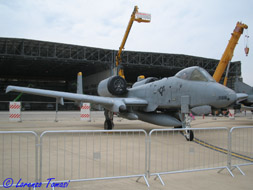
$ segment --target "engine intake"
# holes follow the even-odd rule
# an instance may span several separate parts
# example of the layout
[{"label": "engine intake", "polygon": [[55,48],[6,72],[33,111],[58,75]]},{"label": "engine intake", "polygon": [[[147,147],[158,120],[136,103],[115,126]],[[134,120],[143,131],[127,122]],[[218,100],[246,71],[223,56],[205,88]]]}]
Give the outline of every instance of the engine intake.
[{"label": "engine intake", "polygon": [[119,76],[114,76],[110,77],[101,81],[98,86],[98,93],[100,96],[104,96],[108,97],[113,96],[122,96],[126,94],[127,92],[127,84],[124,78],[123,78]]}]

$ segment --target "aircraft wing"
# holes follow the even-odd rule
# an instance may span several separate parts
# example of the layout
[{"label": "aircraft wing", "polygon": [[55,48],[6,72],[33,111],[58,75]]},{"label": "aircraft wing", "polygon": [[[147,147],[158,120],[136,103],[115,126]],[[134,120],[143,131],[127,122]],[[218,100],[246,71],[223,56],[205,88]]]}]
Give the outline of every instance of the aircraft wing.
[{"label": "aircraft wing", "polygon": [[92,103],[99,104],[103,106],[111,111],[115,112],[119,112],[120,109],[125,110],[127,105],[128,106],[145,106],[149,103],[145,100],[137,98],[123,98],[105,97],[89,95],[87,95],[72,93],[56,91],[39,89],[23,87],[13,86],[8,86],[6,90],[6,93],[11,92],[9,91],[19,92],[36,95],[50,97],[55,98],[59,100],[59,103],[64,104],[63,98],[64,99],[75,101],[86,102]]}]

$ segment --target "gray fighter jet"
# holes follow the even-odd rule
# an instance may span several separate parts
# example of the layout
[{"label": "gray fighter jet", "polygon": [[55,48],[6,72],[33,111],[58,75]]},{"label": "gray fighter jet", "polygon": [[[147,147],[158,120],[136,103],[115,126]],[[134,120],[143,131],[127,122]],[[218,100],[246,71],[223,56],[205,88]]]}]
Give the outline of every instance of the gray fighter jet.
[{"label": "gray fighter jet", "polygon": [[[175,76],[158,80],[157,78],[151,77],[140,80],[133,84],[132,88],[127,88],[125,79],[119,76],[112,76],[100,82],[98,86],[98,92],[99,96],[94,96],[63,92],[21,87],[13,86],[8,86],[6,92],[14,91],[43,96],[52,97],[56,98],[59,103],[64,104],[64,99],[83,102],[88,102],[102,105],[105,109],[105,118],[104,129],[111,129],[114,127],[113,120],[113,114],[116,113],[121,117],[131,120],[138,120],[162,126],[170,126],[188,128],[190,127],[189,116],[190,110],[199,106],[208,105],[214,108],[226,108],[232,106],[239,101],[246,99],[247,95],[243,93],[236,94],[234,91],[218,83],[211,77],[207,71],[197,66],[184,69],[177,73]],[[193,134],[190,130],[186,136],[188,140],[193,140]]]}]

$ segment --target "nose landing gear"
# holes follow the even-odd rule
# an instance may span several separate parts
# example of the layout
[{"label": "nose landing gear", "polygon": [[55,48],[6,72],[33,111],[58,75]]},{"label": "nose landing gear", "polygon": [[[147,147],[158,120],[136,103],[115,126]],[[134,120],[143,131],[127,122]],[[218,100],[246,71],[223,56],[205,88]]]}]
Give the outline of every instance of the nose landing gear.
[{"label": "nose landing gear", "polygon": [[193,141],[194,137],[194,134],[192,130],[186,130],[184,135],[187,141]]},{"label": "nose landing gear", "polygon": [[[190,129],[191,127],[190,122],[192,121],[191,117],[187,114],[183,114],[183,117],[182,128],[186,129]],[[185,137],[187,141],[193,141],[194,137],[194,134],[192,130],[184,130],[183,134]]]}]

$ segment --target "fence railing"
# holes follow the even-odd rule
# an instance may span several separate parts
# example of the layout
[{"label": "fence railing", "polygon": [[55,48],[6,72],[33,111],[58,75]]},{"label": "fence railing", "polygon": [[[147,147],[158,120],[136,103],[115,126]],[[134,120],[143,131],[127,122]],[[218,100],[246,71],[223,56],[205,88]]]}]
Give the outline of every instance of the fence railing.
[{"label": "fence railing", "polygon": [[[26,183],[30,183],[35,182],[38,178],[38,136],[35,132],[31,131],[0,131],[0,177],[2,183],[3,183],[4,179],[8,179],[11,178],[7,185],[10,184],[15,185],[22,177],[22,182]],[[7,187],[3,184],[0,184],[0,187]]]},{"label": "fence railing", "polygon": [[[150,141],[149,150],[149,171],[151,176],[155,176],[159,178],[162,184],[165,185],[160,175],[167,174],[187,172],[200,171],[215,169],[227,169],[232,176],[234,176],[227,165],[228,157],[227,151],[228,149],[228,128],[192,128],[190,129],[156,129],[152,130],[149,134]],[[191,131],[194,133],[194,137],[193,141],[186,141],[182,136],[186,133]]]},{"label": "fence railing", "polygon": [[40,151],[40,181],[47,180],[45,179],[53,177],[60,181],[70,180],[81,181],[104,179],[108,179],[136,177],[143,177],[147,185],[149,186],[146,176],[147,166],[147,133],[143,130],[113,130],[109,131],[101,130],[75,130],[71,131],[47,131],[41,134],[40,139],[41,148]]},{"label": "fence railing", "polygon": [[231,128],[229,134],[230,136],[229,140],[231,141],[229,143],[231,147],[230,146],[230,151],[228,164],[231,168],[232,170],[236,168],[244,175],[245,175],[243,171],[240,168],[240,166],[252,165],[253,163],[253,126],[245,126],[243,127],[235,127]]},{"label": "fence railing", "polygon": [[[54,183],[59,182],[67,182],[125,178],[135,177],[139,179],[143,178],[149,187],[147,177],[155,176],[164,184],[161,175],[167,174],[208,170],[217,169],[226,169],[233,176],[233,169],[237,168],[244,174],[240,167],[253,164],[253,127],[235,127],[230,129],[226,128],[202,128],[180,129],[157,129],[150,131],[149,135],[143,130],[78,130],[56,131],[45,131],[39,137],[35,132],[29,131],[0,131],[0,187],[14,186],[21,178],[23,183],[48,183],[48,179],[55,178]],[[193,141],[186,141],[183,134],[190,131],[194,132],[194,137]]]}]

